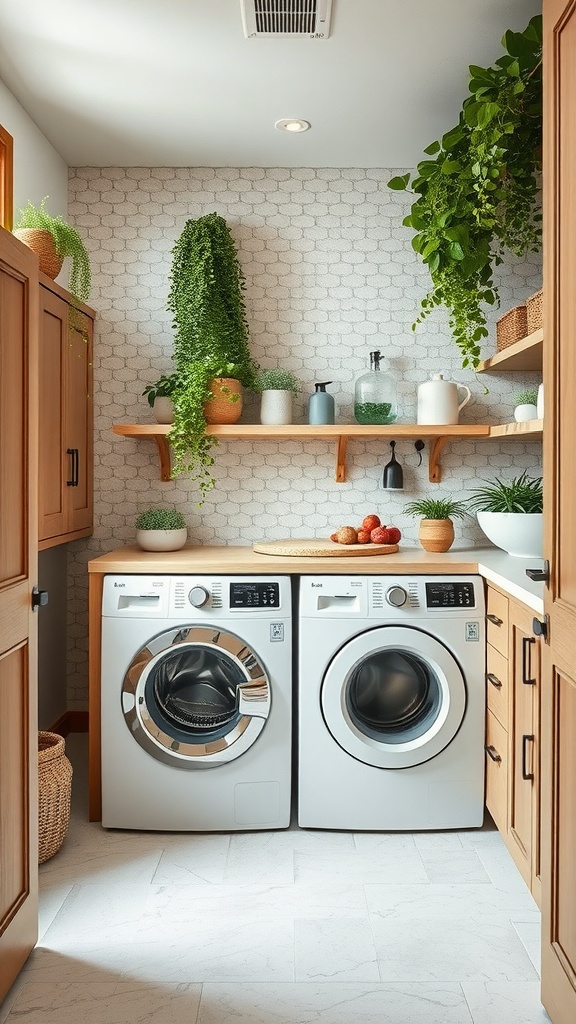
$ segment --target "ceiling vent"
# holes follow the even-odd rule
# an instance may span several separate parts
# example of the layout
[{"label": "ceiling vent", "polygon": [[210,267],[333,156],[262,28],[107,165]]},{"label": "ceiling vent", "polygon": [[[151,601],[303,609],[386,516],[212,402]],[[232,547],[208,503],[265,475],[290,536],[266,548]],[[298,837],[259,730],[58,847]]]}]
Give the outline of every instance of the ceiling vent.
[{"label": "ceiling vent", "polygon": [[329,35],[332,0],[240,0],[244,31],[246,38],[267,37],[296,37],[314,39],[326,39]]}]

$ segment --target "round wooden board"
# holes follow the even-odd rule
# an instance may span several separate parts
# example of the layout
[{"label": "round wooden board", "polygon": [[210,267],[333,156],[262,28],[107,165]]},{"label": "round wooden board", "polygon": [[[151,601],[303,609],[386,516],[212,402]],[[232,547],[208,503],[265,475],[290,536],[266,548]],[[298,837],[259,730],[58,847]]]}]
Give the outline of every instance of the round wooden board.
[{"label": "round wooden board", "polygon": [[273,555],[304,557],[339,557],[385,555],[394,553],[399,550],[398,544],[362,544],[344,545],[320,539],[294,539],[263,541],[253,543],[253,550],[258,553]]}]

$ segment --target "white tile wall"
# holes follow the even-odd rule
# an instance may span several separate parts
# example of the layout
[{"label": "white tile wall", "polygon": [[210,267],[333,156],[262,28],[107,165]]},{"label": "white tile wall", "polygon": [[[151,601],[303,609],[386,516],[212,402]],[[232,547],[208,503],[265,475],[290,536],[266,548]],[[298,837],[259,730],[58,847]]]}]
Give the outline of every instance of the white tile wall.
[{"label": "white tile wall", "polygon": [[[417,523],[401,515],[405,501],[424,493],[461,495],[479,477],[513,473],[540,465],[540,445],[457,442],[444,449],[442,485],[429,485],[425,458],[421,468],[410,442],[399,441],[396,452],[405,469],[405,493],[389,495],[380,488],[383,464],[390,458],[389,445],[360,441],[349,444],[347,483],[335,483],[335,445],[318,442],[232,442],[218,446],[215,465],[216,486],[199,510],[197,488],[185,477],[162,485],[155,445],[113,436],[112,423],[151,421],[150,409],[141,394],[145,385],[171,369],[172,333],[166,302],[172,248],[187,219],[217,210],[228,220],[247,282],[246,299],[253,355],[264,367],[281,363],[301,376],[304,388],[296,404],[296,422],[306,422],[306,401],[315,380],[332,379],[338,421],[352,422],[353,382],[367,368],[370,349],[381,348],[398,383],[402,422],[415,422],[417,385],[437,370],[471,386],[474,398],[462,414],[462,422],[499,422],[512,418],[512,395],[519,387],[538,382],[535,375],[477,377],[460,369],[460,357],[447,328],[447,317],[438,310],[413,334],[411,326],[428,285],[427,273],[410,246],[412,232],[402,226],[410,196],[389,191],[385,183],[398,169],[75,168],[69,172],[69,217],[87,241],[92,263],[94,287],[90,302],[98,312],[94,357],[95,397],[95,531],[92,538],[69,546],[69,708],[86,707],[87,559],[133,540],[135,514],[146,505],[169,501],[185,513],[192,542],[247,544],[260,537],[322,536],[373,511],[400,526],[408,540],[415,543]],[[507,261],[499,273],[503,311],[541,287],[540,263],[536,257],[527,262]],[[480,539],[475,525],[457,526],[457,543]],[[249,396],[242,421],[258,421],[257,401]],[[486,348],[486,356],[496,349],[493,337]]]}]

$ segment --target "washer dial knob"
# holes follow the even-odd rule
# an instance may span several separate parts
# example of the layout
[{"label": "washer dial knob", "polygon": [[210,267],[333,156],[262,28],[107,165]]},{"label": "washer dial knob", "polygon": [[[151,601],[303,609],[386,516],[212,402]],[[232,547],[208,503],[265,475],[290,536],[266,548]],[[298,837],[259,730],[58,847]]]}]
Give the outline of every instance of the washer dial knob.
[{"label": "washer dial knob", "polygon": [[200,608],[204,606],[209,599],[209,592],[202,586],[197,585],[191,589],[188,595],[188,600],[193,607]]},{"label": "washer dial knob", "polygon": [[388,604],[394,607],[400,608],[406,603],[408,596],[407,592],[402,586],[392,586],[386,591],[385,598]]}]

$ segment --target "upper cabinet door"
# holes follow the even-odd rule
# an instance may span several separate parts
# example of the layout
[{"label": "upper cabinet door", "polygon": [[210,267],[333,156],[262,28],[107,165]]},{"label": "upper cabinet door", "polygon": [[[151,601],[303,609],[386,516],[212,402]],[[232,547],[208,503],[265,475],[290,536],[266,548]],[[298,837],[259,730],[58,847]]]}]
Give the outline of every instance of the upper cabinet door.
[{"label": "upper cabinet door", "polygon": [[545,596],[545,610],[549,618],[549,643],[543,646],[542,713],[542,883],[543,887],[542,1000],[554,1024],[572,1024],[576,1018],[576,916],[574,909],[576,882],[576,801],[573,793],[576,781],[576,483],[574,452],[576,429],[576,287],[576,131],[576,0],[544,0],[545,137],[544,142],[545,233],[544,244],[544,335],[545,421],[544,426],[545,554],[551,561],[551,580]]},{"label": "upper cabinet door", "polygon": [[36,580],[37,520],[38,286],[36,257],[9,233],[0,228],[0,681],[0,1000],[6,994],[37,939],[37,841],[38,819],[37,790],[37,624],[31,608],[31,591]]}]

